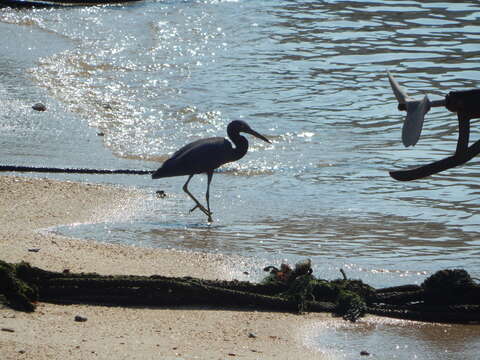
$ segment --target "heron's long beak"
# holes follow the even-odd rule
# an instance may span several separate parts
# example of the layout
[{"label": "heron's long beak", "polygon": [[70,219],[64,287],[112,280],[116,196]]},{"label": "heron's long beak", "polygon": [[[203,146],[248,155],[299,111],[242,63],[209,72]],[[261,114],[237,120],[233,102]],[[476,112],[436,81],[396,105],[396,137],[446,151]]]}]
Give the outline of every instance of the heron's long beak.
[{"label": "heron's long beak", "polygon": [[248,133],[268,143],[271,143],[266,137],[260,134],[253,130],[253,129],[250,128],[243,131],[246,133]]}]

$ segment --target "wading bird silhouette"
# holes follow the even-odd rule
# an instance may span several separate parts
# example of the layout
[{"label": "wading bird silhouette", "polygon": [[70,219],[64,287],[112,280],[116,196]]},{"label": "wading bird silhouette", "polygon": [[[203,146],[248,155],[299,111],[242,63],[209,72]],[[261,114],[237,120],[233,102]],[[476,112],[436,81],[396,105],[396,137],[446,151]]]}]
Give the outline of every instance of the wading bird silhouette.
[{"label": "wading bird silhouette", "polygon": [[[213,175],[215,169],[226,163],[236,161],[242,158],[248,151],[248,142],[246,138],[240,135],[240,132],[248,133],[266,142],[271,143],[268,139],[255,131],[244,121],[237,120],[230,122],[227,128],[227,134],[231,141],[235,144],[235,149],[227,139],[221,137],[217,137],[202,139],[195,141],[186,145],[174,153],[172,157],[165,161],[161,167],[152,174],[153,179],[188,175],[188,179],[182,188],[196,204],[190,211],[191,212],[198,208],[208,217],[208,222],[212,222],[209,200],[209,195],[210,185]],[[207,189],[206,193],[207,209],[188,191],[188,185],[193,175],[203,173],[207,173]]]}]

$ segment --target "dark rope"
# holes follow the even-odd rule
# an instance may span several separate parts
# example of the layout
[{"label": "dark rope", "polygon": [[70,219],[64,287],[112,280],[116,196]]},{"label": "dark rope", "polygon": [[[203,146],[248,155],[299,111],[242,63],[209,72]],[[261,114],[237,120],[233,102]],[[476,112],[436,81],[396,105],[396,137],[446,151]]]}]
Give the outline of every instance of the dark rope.
[{"label": "dark rope", "polygon": [[148,175],[152,174],[155,170],[141,170],[119,169],[115,170],[105,169],[90,169],[80,168],[76,169],[66,168],[36,167],[25,166],[5,165],[0,165],[0,172],[28,172],[51,173],[65,173],[88,174],[116,174],[139,175]]},{"label": "dark rope", "polygon": [[0,0],[0,7],[5,6],[19,8],[55,8],[69,6],[91,6],[112,4],[136,2],[141,0],[63,0],[21,0]]}]

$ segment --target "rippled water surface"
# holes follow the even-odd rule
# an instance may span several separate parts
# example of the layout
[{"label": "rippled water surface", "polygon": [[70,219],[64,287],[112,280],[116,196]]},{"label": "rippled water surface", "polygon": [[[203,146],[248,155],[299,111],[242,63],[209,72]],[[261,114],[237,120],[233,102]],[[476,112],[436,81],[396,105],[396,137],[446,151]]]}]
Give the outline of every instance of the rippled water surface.
[{"label": "rippled water surface", "polygon": [[[427,115],[421,140],[414,148],[403,148],[400,138],[404,114],[399,112],[385,74],[389,69],[412,96],[440,99],[450,91],[480,87],[480,6],[477,1],[182,1],[142,1],[128,5],[24,10],[0,8],[0,118],[2,162],[35,166],[130,168],[154,169],[178,148],[200,137],[223,136],[230,120],[242,119],[273,141],[271,145],[250,137],[250,152],[240,161],[225,166],[214,176],[210,195],[215,223],[208,225],[202,212],[187,213],[193,204],[181,190],[186,177],[151,181],[148,176],[62,177],[77,180],[100,181],[133,186],[145,192],[144,206],[126,212],[125,220],[110,224],[84,225],[62,229],[66,233],[109,242],[241,254],[265,262],[310,257],[323,277],[338,277],[338,267],[377,286],[421,281],[429,274],[441,268],[463,268],[480,277],[479,161],[474,159],[469,164],[420,181],[401,183],[388,177],[388,170],[429,162],[446,156],[455,150],[457,133],[456,117],[443,108],[435,108]],[[205,176],[195,176],[190,189],[203,200],[206,184]],[[50,111],[34,114],[29,107],[40,99],[47,103]],[[155,190],[164,190],[169,196],[160,200],[154,196]],[[479,138],[474,121],[472,139]]]}]

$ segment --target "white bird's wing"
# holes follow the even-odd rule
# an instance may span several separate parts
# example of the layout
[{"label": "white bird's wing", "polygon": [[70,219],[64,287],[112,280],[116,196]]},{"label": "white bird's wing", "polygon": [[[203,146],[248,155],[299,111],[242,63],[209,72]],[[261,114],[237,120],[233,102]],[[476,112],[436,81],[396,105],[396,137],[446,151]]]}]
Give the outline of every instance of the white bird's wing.
[{"label": "white bird's wing", "polygon": [[415,145],[418,141],[420,137],[423,126],[424,119],[425,115],[430,109],[430,103],[429,99],[427,95],[420,101],[410,101],[406,103],[407,111],[407,115],[403,125],[402,132],[402,142],[406,147]]},{"label": "white bird's wing", "polygon": [[407,115],[405,118],[402,130],[402,141],[405,147],[416,145],[420,137],[423,125],[425,114],[430,110],[431,102],[426,94],[422,100],[415,100],[409,97],[405,91],[401,87],[392,75],[387,71],[389,81],[395,96],[399,104],[404,104]]},{"label": "white bird's wing", "polygon": [[390,73],[391,72],[387,72],[389,81],[392,88],[394,94],[397,100],[400,104],[406,104],[407,101],[411,99],[394,78]]}]

